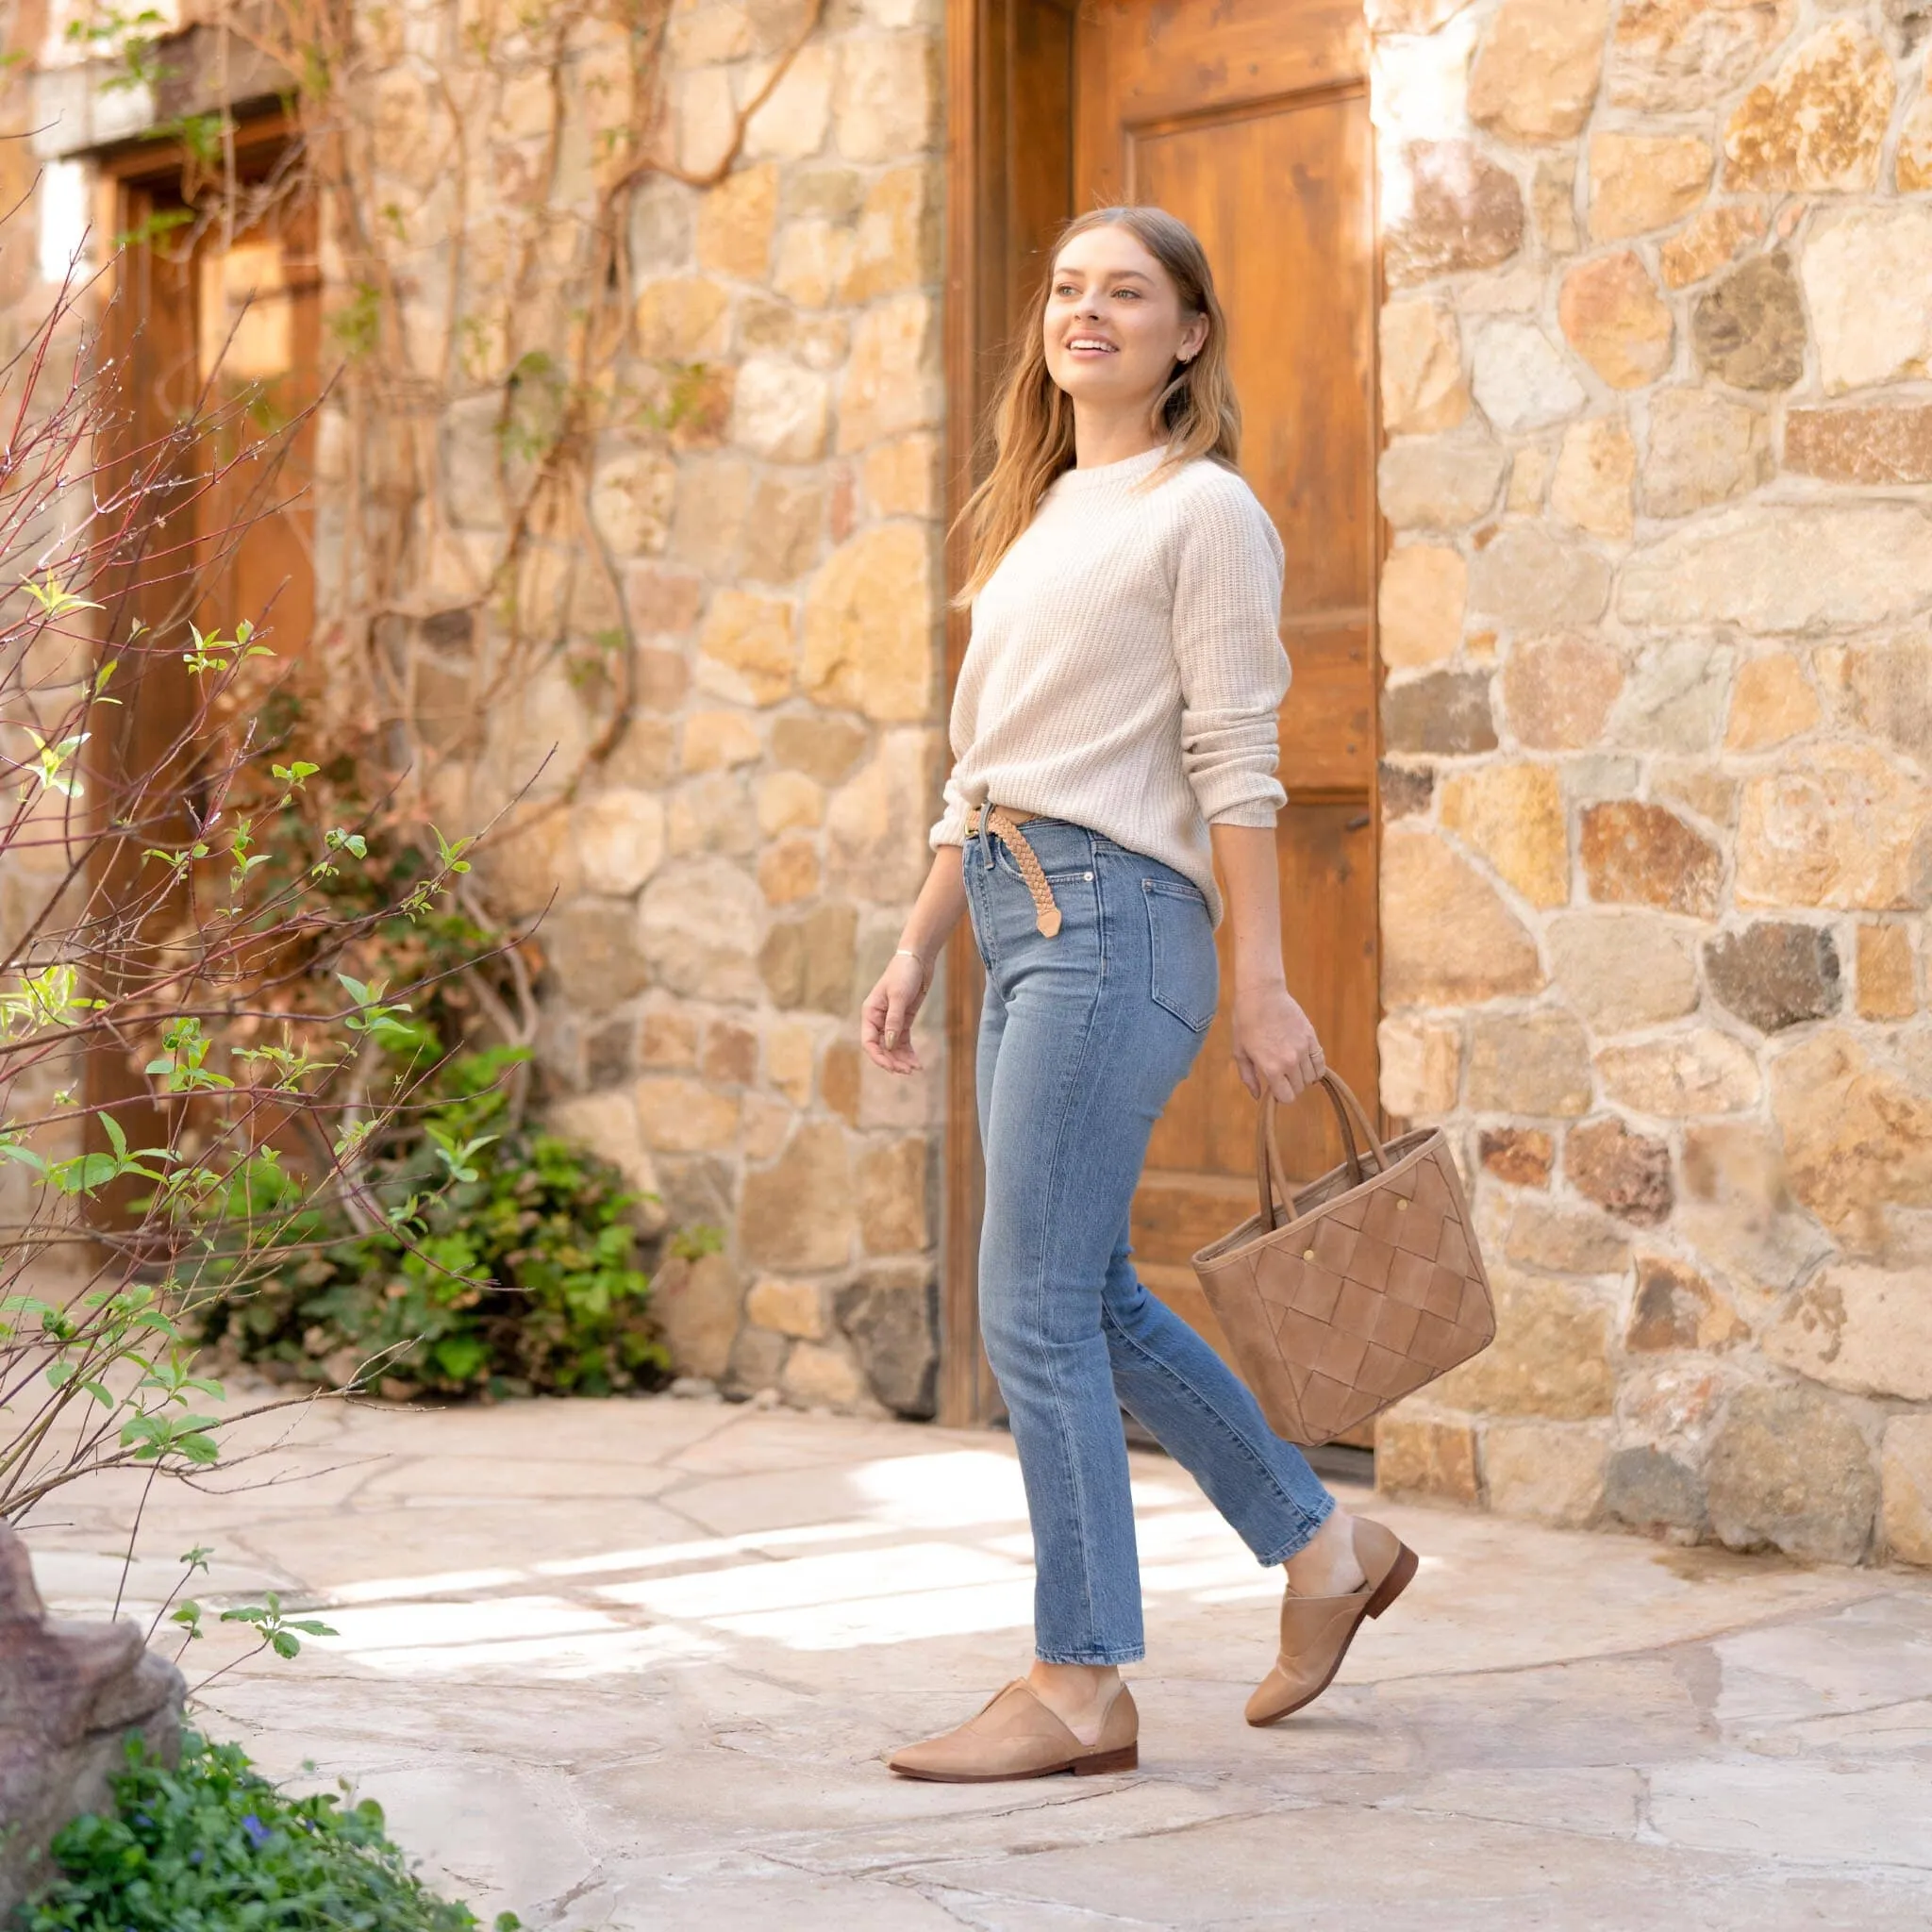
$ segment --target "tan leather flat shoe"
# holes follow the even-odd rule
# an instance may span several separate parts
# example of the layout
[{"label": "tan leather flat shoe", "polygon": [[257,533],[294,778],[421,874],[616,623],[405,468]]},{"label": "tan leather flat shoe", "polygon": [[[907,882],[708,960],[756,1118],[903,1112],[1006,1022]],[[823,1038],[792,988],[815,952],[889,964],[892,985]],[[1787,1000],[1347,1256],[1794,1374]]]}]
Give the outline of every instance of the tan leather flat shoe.
[{"label": "tan leather flat shoe", "polygon": [[903,1748],[887,1759],[888,1767],[900,1774],[932,1781],[968,1783],[1023,1780],[1063,1773],[1091,1774],[1130,1771],[1138,1765],[1138,1711],[1124,1683],[1117,1690],[1094,1744],[1085,1744],[1038,1696],[1024,1679],[1005,1686],[969,1723],[941,1737]]},{"label": "tan leather flat shoe", "polygon": [[1280,1721],[1318,1698],[1333,1680],[1363,1619],[1381,1616],[1417,1574],[1418,1557],[1382,1524],[1357,1518],[1354,1522],[1354,1548],[1366,1580],[1357,1591],[1342,1596],[1310,1597],[1286,1593],[1281,1613],[1279,1653],[1274,1667],[1246,1703],[1246,1719],[1251,1725],[1264,1726]]}]

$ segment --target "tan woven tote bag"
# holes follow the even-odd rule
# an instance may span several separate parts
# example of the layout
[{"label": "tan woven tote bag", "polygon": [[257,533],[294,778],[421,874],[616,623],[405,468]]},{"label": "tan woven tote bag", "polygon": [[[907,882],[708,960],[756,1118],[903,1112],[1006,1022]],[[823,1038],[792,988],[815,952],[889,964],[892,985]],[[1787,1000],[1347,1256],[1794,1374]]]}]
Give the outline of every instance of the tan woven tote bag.
[{"label": "tan woven tote bag", "polygon": [[1291,1196],[1285,1184],[1271,1102],[1260,1103],[1257,1132],[1257,1214],[1191,1257],[1199,1281],[1226,1336],[1241,1372],[1276,1433],[1305,1447],[1323,1443],[1351,1429],[1480,1351],[1494,1338],[1495,1319],[1491,1289],[1444,1136],[1436,1128],[1414,1130],[1383,1146],[1352,1091],[1332,1073],[1321,1078],[1342,1129],[1345,1162]]}]

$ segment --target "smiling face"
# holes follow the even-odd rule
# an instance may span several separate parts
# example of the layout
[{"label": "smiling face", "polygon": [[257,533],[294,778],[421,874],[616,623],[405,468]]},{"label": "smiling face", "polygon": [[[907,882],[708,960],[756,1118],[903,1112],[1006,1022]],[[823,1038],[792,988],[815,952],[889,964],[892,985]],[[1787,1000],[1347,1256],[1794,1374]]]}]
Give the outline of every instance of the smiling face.
[{"label": "smiling face", "polygon": [[1137,404],[1150,406],[1168,383],[1177,360],[1192,359],[1207,340],[1208,317],[1184,308],[1171,276],[1144,245],[1126,228],[1108,225],[1090,228],[1069,239],[1058,254],[1043,316],[1044,351],[1048,372],[1056,385],[1076,401],[1110,409]]}]

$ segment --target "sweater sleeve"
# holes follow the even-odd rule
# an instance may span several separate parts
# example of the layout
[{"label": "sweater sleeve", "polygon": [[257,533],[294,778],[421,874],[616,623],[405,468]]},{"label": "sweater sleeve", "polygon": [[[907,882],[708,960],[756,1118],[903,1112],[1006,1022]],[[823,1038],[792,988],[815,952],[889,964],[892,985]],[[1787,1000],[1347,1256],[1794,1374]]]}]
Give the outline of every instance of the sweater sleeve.
[{"label": "sweater sleeve", "polygon": [[1178,554],[1174,594],[1174,645],[1182,691],[1182,765],[1207,823],[1270,827],[1287,795],[1275,776],[1279,758],[1278,710],[1290,682],[1290,662],[1279,637],[1284,557],[1280,540],[1264,509],[1241,479],[1202,464],[1210,486],[1187,506],[1177,528]]}]

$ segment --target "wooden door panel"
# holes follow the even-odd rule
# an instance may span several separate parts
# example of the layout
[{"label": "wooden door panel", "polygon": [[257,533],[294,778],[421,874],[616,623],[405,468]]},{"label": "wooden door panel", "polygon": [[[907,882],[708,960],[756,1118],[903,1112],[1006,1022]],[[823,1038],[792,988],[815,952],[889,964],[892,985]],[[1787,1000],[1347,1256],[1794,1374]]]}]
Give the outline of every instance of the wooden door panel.
[{"label": "wooden door panel", "polygon": [[1333,791],[1370,796],[1374,783],[1375,754],[1373,640],[1367,622],[1338,626],[1285,627],[1284,640],[1292,664],[1292,682],[1280,719],[1281,775],[1292,797]]}]

